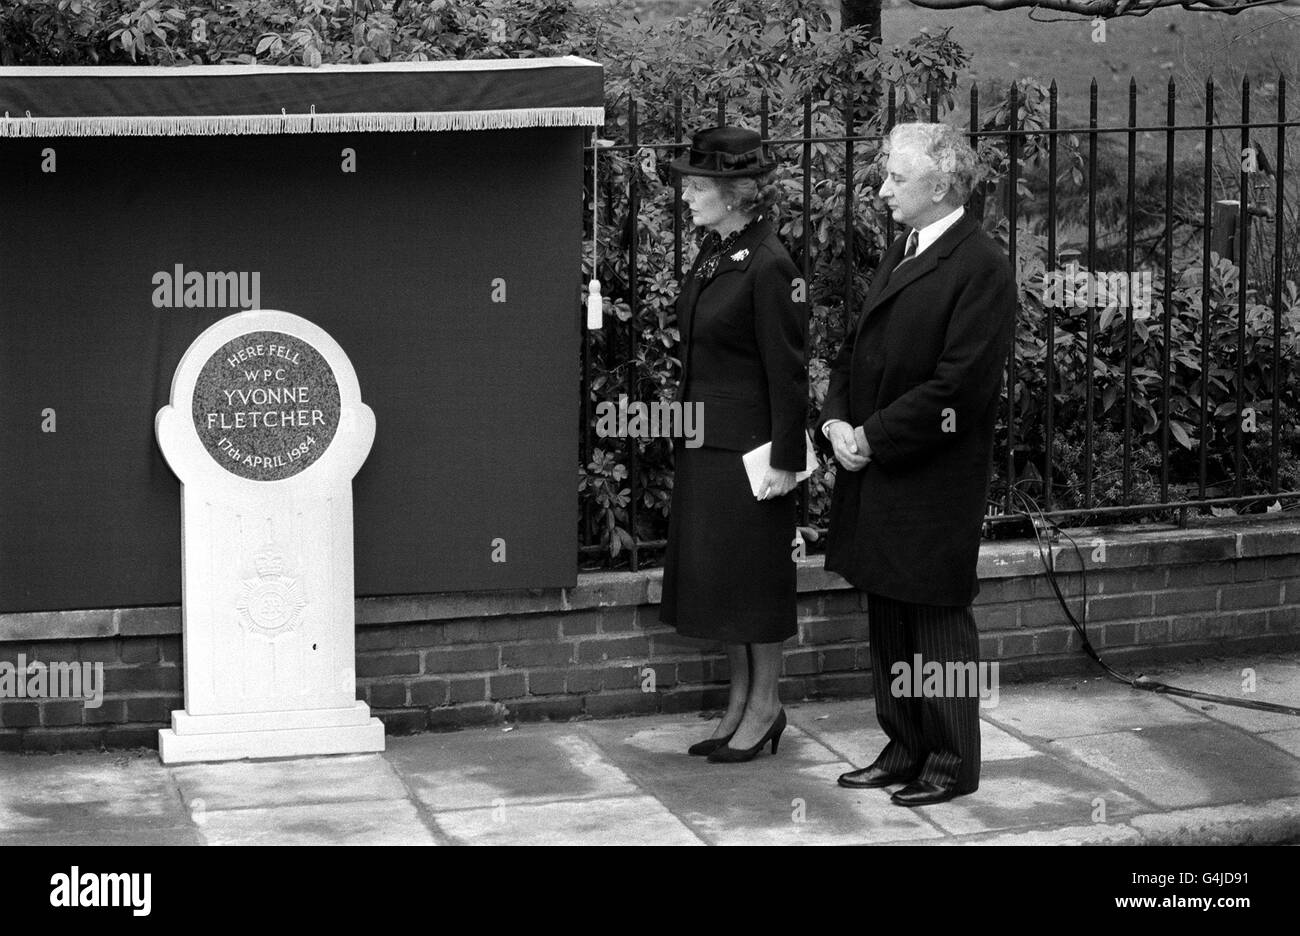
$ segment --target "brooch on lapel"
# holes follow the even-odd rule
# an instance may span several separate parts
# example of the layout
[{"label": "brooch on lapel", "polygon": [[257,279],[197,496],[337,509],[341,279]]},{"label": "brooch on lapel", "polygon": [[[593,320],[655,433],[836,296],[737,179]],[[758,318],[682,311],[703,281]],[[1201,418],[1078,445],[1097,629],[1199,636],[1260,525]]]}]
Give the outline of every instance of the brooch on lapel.
[{"label": "brooch on lapel", "polygon": [[738,262],[743,261],[749,254],[749,249],[744,248],[731,255],[731,260]]}]

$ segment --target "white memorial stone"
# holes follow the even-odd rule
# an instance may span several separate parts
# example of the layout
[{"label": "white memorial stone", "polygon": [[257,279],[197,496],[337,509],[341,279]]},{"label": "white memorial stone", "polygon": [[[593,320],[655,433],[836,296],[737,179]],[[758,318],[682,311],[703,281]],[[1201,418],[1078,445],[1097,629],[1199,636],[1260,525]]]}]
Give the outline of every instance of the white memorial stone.
[{"label": "white memorial stone", "polygon": [[375,431],[374,413],[361,399],[355,372],[341,347],[323,329],[300,317],[283,311],[255,310],[230,315],[205,330],[186,351],[174,376],[169,404],[157,413],[156,434],[165,458],[182,483],[182,591],[185,709],[172,713],[172,727],[158,732],[162,763],[383,751],[384,727],[355,696],[354,573],[351,481],[370,451]]}]

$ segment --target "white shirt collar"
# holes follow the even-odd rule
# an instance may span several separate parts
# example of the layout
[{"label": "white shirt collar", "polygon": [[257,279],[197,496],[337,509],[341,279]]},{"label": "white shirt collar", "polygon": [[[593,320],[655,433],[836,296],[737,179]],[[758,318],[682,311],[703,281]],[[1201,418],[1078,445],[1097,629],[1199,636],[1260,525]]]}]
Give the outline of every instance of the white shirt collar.
[{"label": "white shirt collar", "polygon": [[964,212],[964,208],[960,206],[952,212],[924,227],[917,230],[917,255],[931,245],[952,226],[960,220]]}]

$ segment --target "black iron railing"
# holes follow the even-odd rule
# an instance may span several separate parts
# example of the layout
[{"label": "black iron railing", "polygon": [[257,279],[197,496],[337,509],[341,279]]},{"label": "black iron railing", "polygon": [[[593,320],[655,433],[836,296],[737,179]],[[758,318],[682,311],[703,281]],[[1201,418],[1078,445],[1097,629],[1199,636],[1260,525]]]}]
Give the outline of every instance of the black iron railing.
[{"label": "black iron railing", "polygon": [[[1168,82],[1164,122],[1140,124],[1136,81],[1129,84],[1126,120],[1115,125],[1100,124],[1096,80],[1091,83],[1086,127],[1061,126],[1056,82],[1047,89],[1046,120],[1021,125],[1021,89],[1014,84],[998,107],[1009,117],[1001,127],[982,122],[978,89],[971,87],[967,128],[972,146],[991,145],[1001,153],[1003,172],[994,181],[1005,226],[1004,243],[1015,269],[1036,258],[1053,274],[1061,269],[1062,190],[1057,184],[1063,156],[1081,168],[1085,189],[1081,220],[1084,268],[1094,278],[1103,255],[1099,225],[1122,226],[1124,271],[1160,269],[1162,315],[1146,324],[1130,300],[1123,310],[1123,414],[1117,421],[1121,463],[1118,495],[1099,496],[1097,389],[1091,376],[1083,381],[1081,464],[1061,465],[1057,440],[1063,425],[1056,396],[1075,337],[1061,330],[1073,321],[1069,311],[1052,302],[1042,302],[1042,324],[1029,337],[1045,345],[1041,368],[1041,426],[1035,422],[1036,451],[1026,454],[1018,413],[1027,403],[1016,382],[1026,366],[1014,341],[1007,362],[1005,404],[999,427],[996,514],[1019,515],[1023,507],[1013,488],[1033,489],[1049,517],[1076,518],[1172,513],[1185,520],[1187,510],[1258,504],[1300,497],[1300,481],[1280,475],[1281,455],[1294,456],[1300,431],[1281,399],[1294,378],[1281,346],[1297,330],[1286,313],[1296,305],[1295,233],[1286,228],[1298,205],[1286,174],[1288,137],[1300,124],[1286,115],[1286,79],[1278,77],[1275,119],[1251,118],[1251,82],[1242,81],[1239,121],[1221,120],[1216,112],[1216,86],[1206,82],[1200,118],[1177,123],[1175,82]],[[862,214],[874,210],[856,192],[869,193],[862,173],[880,149],[882,138],[898,120],[919,118],[900,111],[894,87],[886,90],[882,121],[866,121],[867,133],[853,132],[863,120],[861,101],[844,103],[840,134],[813,135],[814,101],[805,97],[798,135],[770,136],[769,95],[760,95],[757,110],[760,133],[773,149],[797,155],[800,237],[789,246],[810,285],[818,257],[812,229],[813,190],[826,183],[843,186],[841,328],[848,329],[871,262],[857,242]],[[1188,289],[1175,285],[1189,268],[1187,248],[1174,239],[1199,227],[1201,232],[1199,306],[1199,408],[1194,445],[1180,439],[1183,484],[1172,478],[1171,432],[1187,436],[1187,427],[1171,417],[1173,327],[1176,301],[1190,314]],[[638,278],[643,247],[637,224],[647,170],[635,167],[623,178],[624,192],[602,189],[607,221],[616,219],[609,199],[622,198],[632,235],[607,239],[626,255],[627,320],[605,316],[605,367],[637,359],[643,293]],[[1158,383],[1158,481],[1135,493],[1134,337],[1159,335],[1159,372],[1141,375]],[[1148,238],[1147,261],[1138,262],[1138,162],[1155,158],[1139,147],[1139,134],[1163,136],[1162,234]],[[1230,259],[1237,269],[1235,374],[1214,362],[1211,320],[1219,311],[1212,297],[1213,254]],[[626,139],[591,147],[588,157],[605,163],[650,152],[670,158],[686,150],[681,98],[671,103],[672,140],[641,140],[637,100],[627,102]],[[1259,365],[1268,377],[1268,401],[1245,399],[1247,321],[1251,295],[1266,296],[1271,307],[1271,356]],[[1255,473],[1255,490],[1246,491],[1244,411],[1251,404],[1267,404],[1270,421],[1268,477]],[[1210,474],[1216,431],[1211,386],[1234,383],[1231,479]],[[662,547],[662,540],[636,538],[640,481],[637,439],[621,440],[629,490],[625,528],[633,532],[626,560],[636,570],[643,550]],[[591,399],[592,336],[586,333],[582,349],[581,458],[586,465],[595,445]],[[687,252],[679,185],[660,169],[657,184],[672,188],[672,268],[680,280]],[[1094,374],[1100,340],[1098,316],[1088,307],[1082,325],[1083,369]],[[1103,141],[1123,147],[1124,182],[1105,183],[1099,148]],[[843,147],[839,178],[815,178],[814,147]],[[1189,185],[1188,148],[1201,169],[1199,214],[1178,203],[1178,191]],[[581,548],[587,556],[607,552],[585,499]],[[1123,184],[1123,216],[1103,219],[1098,197]],[[1042,195],[1026,194],[1022,154],[1032,149]],[[1059,502],[1058,474],[1067,469],[1082,476],[1069,503]],[[896,236],[892,220],[885,211],[874,227],[888,244]],[[622,391],[635,401],[638,392],[636,367],[627,367]],[[939,120],[941,95],[933,92],[927,98],[929,119]],[[1261,177],[1271,180],[1272,200],[1255,198]],[[1272,223],[1272,251],[1253,237]],[[1234,187],[1224,180],[1224,165],[1238,166]],[[717,122],[726,122],[728,101],[717,101]],[[801,517],[808,524],[809,499],[805,482]],[[972,203],[972,209],[984,213],[983,192]],[[1272,138],[1272,160],[1258,140]],[[1037,208],[1033,218],[1025,217],[1026,202]],[[1188,464],[1195,448],[1195,484]],[[1036,244],[1021,247],[1027,231]],[[1022,303],[1021,335],[1028,328]],[[1228,149],[1235,134],[1241,146]]]}]

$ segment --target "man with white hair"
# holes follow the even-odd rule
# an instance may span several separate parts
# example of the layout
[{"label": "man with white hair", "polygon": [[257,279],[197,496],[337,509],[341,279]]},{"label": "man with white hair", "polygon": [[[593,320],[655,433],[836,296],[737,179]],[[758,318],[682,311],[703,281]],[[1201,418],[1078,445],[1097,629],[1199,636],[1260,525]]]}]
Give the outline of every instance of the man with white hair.
[{"label": "man with white hair", "polygon": [[888,249],[875,275],[860,314],[833,365],[820,425],[839,465],[834,487],[825,566],[866,592],[876,714],[889,742],[871,765],[839,777],[842,787],[867,788],[901,785],[891,800],[904,807],[940,803],[978,788],[980,757],[978,680],[931,679],[933,673],[975,673],[980,645],[970,605],[978,590],[976,566],[992,463],[993,430],[1017,305],[1016,283],[1007,257],[964,206],[978,175],[976,156],[959,133],[944,124],[912,123],[897,125],[890,133],[886,177],[878,193],[896,220],[912,229]]}]

